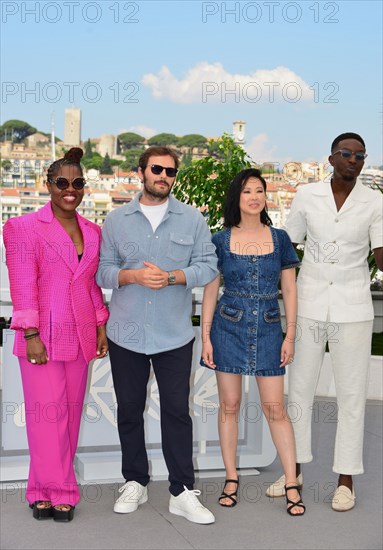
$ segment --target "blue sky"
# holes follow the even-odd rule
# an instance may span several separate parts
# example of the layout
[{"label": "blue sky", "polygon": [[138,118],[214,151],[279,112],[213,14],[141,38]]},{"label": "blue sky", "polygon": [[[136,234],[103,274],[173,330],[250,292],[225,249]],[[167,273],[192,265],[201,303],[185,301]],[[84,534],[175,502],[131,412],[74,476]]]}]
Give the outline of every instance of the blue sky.
[{"label": "blue sky", "polygon": [[366,164],[381,165],[382,65],[381,30],[382,6],[380,1],[221,2],[179,1],[46,1],[19,2],[2,0],[2,122],[12,118],[25,120],[42,131],[49,131],[51,112],[55,112],[57,136],[63,137],[65,107],[82,108],[82,138],[98,137],[102,134],[135,131],[149,137],[155,133],[170,132],[181,136],[192,132],[214,137],[232,131],[232,121],[241,119],[247,122],[246,147],[257,162],[322,161],[327,157],[332,138],[345,131],[355,131],[364,137],[369,155]]}]

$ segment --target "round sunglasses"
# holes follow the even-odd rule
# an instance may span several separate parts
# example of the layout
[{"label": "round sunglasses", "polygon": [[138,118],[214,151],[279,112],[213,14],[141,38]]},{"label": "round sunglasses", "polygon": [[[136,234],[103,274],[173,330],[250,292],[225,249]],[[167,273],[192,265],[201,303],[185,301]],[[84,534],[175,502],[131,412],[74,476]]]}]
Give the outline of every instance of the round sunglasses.
[{"label": "round sunglasses", "polygon": [[85,187],[86,182],[85,178],[81,177],[74,178],[74,179],[70,181],[67,178],[60,176],[54,180],[50,180],[50,182],[55,184],[59,190],[66,190],[69,186],[71,184],[74,190],[81,190]]}]

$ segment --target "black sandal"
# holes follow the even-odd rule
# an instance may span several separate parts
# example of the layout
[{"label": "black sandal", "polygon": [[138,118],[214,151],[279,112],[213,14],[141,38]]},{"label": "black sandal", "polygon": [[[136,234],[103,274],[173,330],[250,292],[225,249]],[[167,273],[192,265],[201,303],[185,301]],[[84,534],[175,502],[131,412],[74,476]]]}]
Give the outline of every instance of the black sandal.
[{"label": "black sandal", "polygon": [[[302,499],[300,498],[299,501],[295,502],[289,499],[288,498],[287,494],[289,490],[293,489],[297,490],[297,491],[300,497],[301,496],[300,490],[299,486],[295,485],[287,487],[285,484],[286,498],[286,504],[288,505],[292,505],[287,507],[287,513],[292,516],[296,517],[297,516],[303,516],[306,510],[306,508],[303,503]],[[295,507],[298,507],[303,508],[303,512],[298,514],[294,514],[290,511]]]},{"label": "black sandal", "polygon": [[[31,504],[29,504],[29,506],[33,511],[33,517],[38,520],[50,519],[53,515],[53,509],[51,504],[50,501],[38,500]],[[39,507],[38,505],[40,504],[44,504],[44,507]]]},{"label": "black sandal", "polygon": [[[75,506],[64,504],[58,504],[53,507],[53,517],[54,521],[63,522],[69,522],[73,520]],[[61,510],[56,508],[56,506],[64,506],[70,508],[67,510]]]},{"label": "black sandal", "polygon": [[[218,502],[221,506],[230,508],[235,506],[238,502],[236,497],[237,497],[239,485],[239,479],[225,479],[224,490],[227,483],[234,483],[238,486],[237,487],[236,491],[230,494],[228,494],[223,490],[221,495],[218,500]],[[224,499],[227,498],[231,500],[233,502],[230,504],[223,504],[220,499]]]}]

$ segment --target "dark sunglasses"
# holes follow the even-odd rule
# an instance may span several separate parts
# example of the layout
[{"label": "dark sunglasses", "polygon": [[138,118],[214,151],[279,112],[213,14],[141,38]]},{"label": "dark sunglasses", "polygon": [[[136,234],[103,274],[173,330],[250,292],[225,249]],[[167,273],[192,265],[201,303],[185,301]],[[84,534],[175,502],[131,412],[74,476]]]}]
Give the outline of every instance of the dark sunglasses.
[{"label": "dark sunglasses", "polygon": [[71,184],[74,190],[81,190],[85,187],[86,182],[85,178],[81,177],[74,178],[71,182],[66,178],[64,177],[58,177],[54,180],[51,180],[51,183],[54,183],[57,187],[58,189],[62,190],[66,190],[69,186]]},{"label": "dark sunglasses", "polygon": [[353,157],[351,156],[355,156],[355,160],[358,161],[362,161],[368,156],[367,153],[361,152],[353,152],[350,150],[346,149],[342,149],[333,153],[333,155],[340,153],[342,157],[347,159]]},{"label": "dark sunglasses", "polygon": [[154,164],[150,166],[151,172],[156,175],[160,175],[165,169],[166,175],[168,177],[175,177],[178,171],[178,169],[171,167],[164,167],[160,165]]}]

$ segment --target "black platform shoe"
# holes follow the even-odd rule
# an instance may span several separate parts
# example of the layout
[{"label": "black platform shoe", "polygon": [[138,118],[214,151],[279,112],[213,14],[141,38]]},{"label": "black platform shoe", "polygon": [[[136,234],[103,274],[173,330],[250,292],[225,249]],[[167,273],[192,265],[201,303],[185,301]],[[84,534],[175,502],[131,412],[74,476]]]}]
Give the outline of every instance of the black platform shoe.
[{"label": "black platform shoe", "polygon": [[62,510],[58,509],[55,507],[53,507],[53,517],[54,521],[61,522],[69,522],[73,520],[75,507],[70,505],[62,504],[56,505],[58,506],[64,506],[70,508],[67,510]]},{"label": "black platform shoe", "polygon": [[[33,511],[33,517],[38,520],[49,519],[53,517],[53,509],[51,504],[49,501],[39,500],[31,504],[29,504],[29,506]],[[39,504],[48,504],[45,506],[39,506]]]}]

